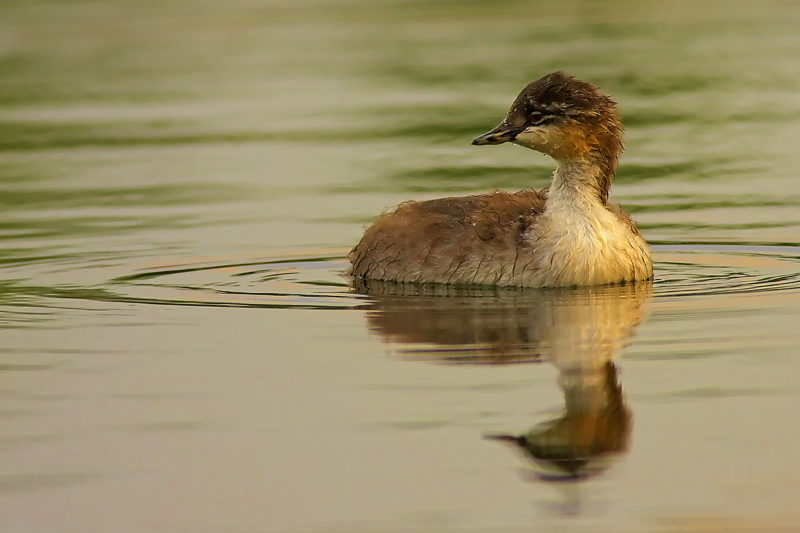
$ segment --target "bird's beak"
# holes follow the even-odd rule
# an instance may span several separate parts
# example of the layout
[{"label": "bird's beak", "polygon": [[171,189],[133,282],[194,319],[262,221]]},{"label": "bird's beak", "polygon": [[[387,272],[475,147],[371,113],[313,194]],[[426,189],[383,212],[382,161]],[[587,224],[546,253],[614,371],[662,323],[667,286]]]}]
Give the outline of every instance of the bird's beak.
[{"label": "bird's beak", "polygon": [[488,440],[494,440],[503,442],[507,442],[518,445],[524,447],[525,443],[525,438],[522,436],[518,436],[503,434],[484,434],[483,437]]},{"label": "bird's beak", "polygon": [[515,140],[516,135],[523,129],[502,123],[492,130],[472,140],[472,145],[496,145]]}]

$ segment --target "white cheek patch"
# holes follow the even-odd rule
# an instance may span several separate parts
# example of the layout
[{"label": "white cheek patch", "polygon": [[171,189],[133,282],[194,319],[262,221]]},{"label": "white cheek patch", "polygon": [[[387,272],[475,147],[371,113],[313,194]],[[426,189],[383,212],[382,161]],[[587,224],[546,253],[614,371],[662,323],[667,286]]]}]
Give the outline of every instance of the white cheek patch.
[{"label": "white cheek patch", "polygon": [[522,146],[536,150],[540,150],[548,143],[549,137],[543,130],[541,127],[536,126],[532,126],[527,128],[515,136],[513,143]]}]

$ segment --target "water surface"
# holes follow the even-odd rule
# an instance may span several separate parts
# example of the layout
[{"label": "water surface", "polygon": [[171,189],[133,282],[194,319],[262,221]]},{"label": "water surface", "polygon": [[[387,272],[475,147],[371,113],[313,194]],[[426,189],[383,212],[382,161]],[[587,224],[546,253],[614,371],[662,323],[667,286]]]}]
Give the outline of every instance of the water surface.
[{"label": "water surface", "polygon": [[[790,531],[799,527],[800,465],[798,407],[800,403],[800,181],[800,13],[792,2],[734,2],[720,6],[674,1],[643,5],[639,2],[272,1],[66,2],[5,2],[0,9],[0,336],[0,529],[4,531],[530,531]],[[548,291],[348,285],[345,255],[374,215],[405,200],[544,186],[554,165],[545,157],[516,147],[471,147],[468,140],[496,125],[526,82],[559,68],[599,85],[618,101],[626,127],[626,151],[611,195],[635,216],[655,255],[656,278],[653,285]],[[527,435],[530,453],[487,437],[494,435]]]}]

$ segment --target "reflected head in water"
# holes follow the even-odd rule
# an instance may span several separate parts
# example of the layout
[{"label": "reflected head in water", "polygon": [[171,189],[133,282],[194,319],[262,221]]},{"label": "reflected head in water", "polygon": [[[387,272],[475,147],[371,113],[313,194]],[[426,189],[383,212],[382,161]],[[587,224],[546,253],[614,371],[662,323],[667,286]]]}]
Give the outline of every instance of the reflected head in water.
[{"label": "reflected head in water", "polygon": [[503,121],[494,129],[472,141],[476,146],[509,142],[547,154],[558,162],[549,188],[539,191],[527,190],[403,203],[395,210],[379,217],[349,254],[353,278],[395,281],[538,287],[586,286],[650,279],[653,273],[648,246],[627,212],[607,199],[622,147],[622,128],[615,103],[592,85],[557,71],[531,83],[518,95]]},{"label": "reflected head in water", "polygon": [[536,475],[543,480],[579,480],[601,473],[611,465],[610,459],[626,451],[629,443],[631,424],[631,412],[626,406],[614,363],[608,360],[602,373],[597,376],[584,375],[562,376],[561,382],[566,400],[566,410],[563,416],[536,426],[526,434],[517,436],[500,434],[487,435],[486,438],[512,443],[532,459],[537,468]]}]

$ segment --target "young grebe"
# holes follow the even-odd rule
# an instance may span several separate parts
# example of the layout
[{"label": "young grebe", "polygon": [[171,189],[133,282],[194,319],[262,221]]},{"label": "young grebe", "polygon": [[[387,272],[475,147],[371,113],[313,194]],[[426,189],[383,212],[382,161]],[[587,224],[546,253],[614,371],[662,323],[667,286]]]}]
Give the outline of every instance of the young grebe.
[{"label": "young grebe", "polygon": [[557,71],[529,84],[515,100],[503,121],[493,130],[472,140],[473,145],[490,145],[511,142],[552,156],[558,164],[549,187],[541,191],[527,190],[403,203],[394,211],[380,215],[349,254],[352,277],[395,281],[542,287],[604,284],[652,278],[653,270],[648,247],[630,216],[620,206],[608,202],[609,189],[622,151],[622,127],[615,103],[592,85]]}]

